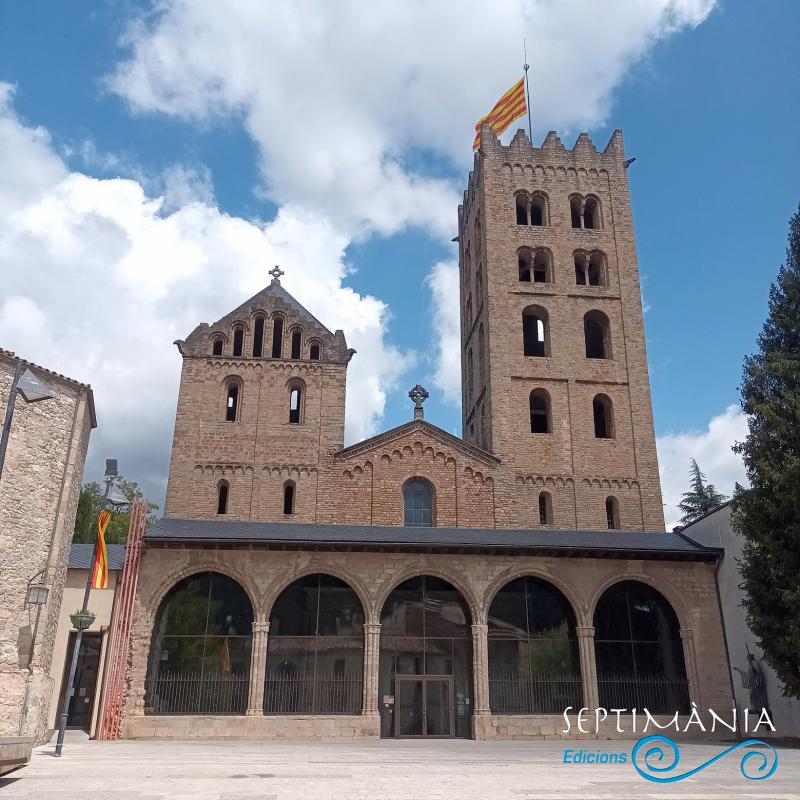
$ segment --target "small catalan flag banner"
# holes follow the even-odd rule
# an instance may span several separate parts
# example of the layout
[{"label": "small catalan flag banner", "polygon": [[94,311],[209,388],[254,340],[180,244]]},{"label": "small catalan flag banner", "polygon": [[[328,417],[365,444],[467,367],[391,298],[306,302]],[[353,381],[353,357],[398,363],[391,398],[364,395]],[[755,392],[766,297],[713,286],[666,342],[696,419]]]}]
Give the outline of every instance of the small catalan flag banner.
[{"label": "small catalan flag banner", "polygon": [[95,559],[92,578],[92,588],[106,589],[108,584],[108,562],[105,538],[106,531],[111,518],[110,512],[104,509],[100,514],[98,520],[98,536]]},{"label": "small catalan flag banner", "polygon": [[524,86],[524,78],[522,78],[499,99],[489,114],[481,118],[476,125],[476,134],[473,144],[473,150],[480,146],[480,131],[482,123],[486,121],[498,136],[507,130],[512,123],[527,113]]}]

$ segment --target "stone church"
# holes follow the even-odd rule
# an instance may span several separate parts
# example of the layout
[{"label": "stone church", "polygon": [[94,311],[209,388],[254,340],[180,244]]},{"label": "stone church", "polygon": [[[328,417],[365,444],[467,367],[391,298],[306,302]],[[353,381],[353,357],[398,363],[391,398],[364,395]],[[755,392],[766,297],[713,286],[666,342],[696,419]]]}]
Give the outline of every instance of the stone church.
[{"label": "stone church", "polygon": [[425,388],[412,389],[408,423],[344,447],[346,372],[355,353],[342,330],[331,331],[282,287],[277,267],[270,285],[213,324],[202,324],[177,345],[183,361],[164,518],[146,533],[134,618],[124,732],[128,737],[418,737],[533,738],[560,735],[566,708],[619,708],[626,727],[633,708],[664,715],[732,706],[725,651],[715,575],[719,552],[665,530],[652,416],[638,271],[622,134],[618,130],[601,153],[584,133],[570,150],[552,132],[537,149],[521,131],[504,147],[486,125],[458,217],[464,436],[457,438],[424,418]]}]

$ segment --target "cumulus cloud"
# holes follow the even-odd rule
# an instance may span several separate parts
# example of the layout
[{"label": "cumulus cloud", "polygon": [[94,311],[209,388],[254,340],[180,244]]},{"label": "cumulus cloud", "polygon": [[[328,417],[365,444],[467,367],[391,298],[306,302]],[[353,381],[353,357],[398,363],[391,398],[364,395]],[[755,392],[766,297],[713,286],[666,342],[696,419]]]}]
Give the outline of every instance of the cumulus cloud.
[{"label": "cumulus cloud", "polygon": [[4,294],[0,299],[0,343],[27,358],[94,386],[99,426],[92,438],[87,475],[97,475],[103,458],[116,455],[124,472],[144,484],[152,498],[162,499],[181,361],[171,342],[188,334],[200,321],[215,321],[268,283],[267,269],[277,262],[285,268],[284,286],[331,328],[342,328],[358,352],[349,369],[348,404],[358,402],[358,413],[348,413],[347,440],[354,441],[376,432],[387,394],[413,358],[388,344],[383,336],[389,311],[382,301],[341,286],[347,271],[343,257],[349,239],[330,222],[299,207],[287,204],[270,223],[224,215],[215,205],[208,182],[199,174],[179,169],[165,183],[166,196],[152,197],[138,181],[130,179],[97,179],[69,170],[54,152],[47,131],[24,124],[13,111],[11,88],[0,85],[0,250]]},{"label": "cumulus cloud", "polygon": [[748,431],[746,417],[738,406],[730,405],[723,413],[712,418],[706,430],[672,433],[656,438],[667,529],[671,530],[677,524],[682,515],[678,508],[681,497],[688,488],[690,459],[694,458],[710,482],[722,493],[730,497],[736,483],[747,484],[744,467],[740,456],[732,452],[731,448],[734,443],[745,439]]}]

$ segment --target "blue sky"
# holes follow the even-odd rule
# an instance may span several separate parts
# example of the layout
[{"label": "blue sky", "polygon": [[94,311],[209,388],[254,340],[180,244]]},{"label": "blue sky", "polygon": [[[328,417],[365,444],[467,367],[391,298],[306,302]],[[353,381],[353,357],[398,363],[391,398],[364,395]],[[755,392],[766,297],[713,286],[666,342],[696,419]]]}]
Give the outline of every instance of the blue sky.
[{"label": "blue sky", "polygon": [[[306,189],[302,166],[291,168],[293,128],[285,129],[250,97],[264,87],[242,89],[239,72],[216,81],[213,55],[208,76],[193,83],[198,57],[181,39],[181,25],[196,31],[180,3],[164,3],[165,13],[134,2],[18,4],[3,0],[0,4],[0,80],[13,86],[9,112],[24,131],[47,130],[49,149],[68,171],[107,181],[118,176],[139,184],[148,197],[175,195],[173,209],[197,198],[221,215],[269,226],[280,209],[298,209],[330,224],[343,251],[331,268],[336,288],[379,299],[386,307],[372,330],[382,347],[364,360],[394,358],[397,369],[380,377],[385,407],[377,399],[369,422],[356,436],[405,422],[412,411],[405,391],[419,381],[432,390],[426,416],[446,429],[460,433],[460,410],[436,384],[443,368],[435,319],[444,313],[428,281],[435,264],[452,262],[457,210],[450,201],[463,188],[470,162],[470,125],[515,78],[516,57],[499,34],[485,43],[493,68],[464,87],[474,60],[453,41],[448,57],[461,64],[456,87],[440,60],[425,52],[414,62],[386,63],[405,83],[399,90],[374,62],[375,82],[388,82],[374,105],[352,105],[341,51],[333,50],[297,84],[306,99],[296,107],[303,117],[293,122],[311,142],[343,138],[308,169],[330,168],[334,176],[317,203]],[[644,19],[634,3],[594,22],[599,37],[559,43],[549,31],[574,21],[577,6],[565,0],[544,10],[508,1],[508,17],[520,14],[528,41],[532,75],[534,137],[539,143],[553,124],[569,147],[583,128],[602,147],[615,127],[623,128],[628,156],[638,159],[629,170],[644,300],[656,430],[669,447],[661,467],[673,473],[694,453],[714,481],[727,488],[741,469],[719,443],[743,429],[733,414],[714,437],[707,426],[735,402],[743,355],[751,351],[765,314],[768,289],[784,253],[787,221],[800,199],[800,112],[796,100],[800,71],[796,50],[800,5],[789,0],[755,3],[724,0],[712,8],[702,0],[689,20]],[[419,176],[428,183],[420,200],[420,186],[405,187],[395,198],[376,189],[381,175],[364,178],[364,203],[346,196],[337,208],[337,157],[349,168],[359,164],[358,135],[364,135],[365,158],[389,158],[404,175]],[[120,435],[96,435],[88,477],[96,477],[101,444],[123,449],[113,455],[156,496],[163,488],[170,423],[149,428],[161,458],[146,459]],[[4,326],[0,310],[0,329],[17,351],[95,385],[99,397],[107,362],[98,354],[75,364]],[[197,307],[206,313],[171,338],[187,334],[196,323],[224,315],[272,264],[268,246],[263,263],[242,274],[239,285],[214,295],[214,276],[206,274]],[[230,61],[246,72],[261,73],[265,85],[281,80],[240,42],[248,35],[215,18],[213,6],[197,18],[212,42],[233,35]],[[337,21],[320,14],[319,27],[338,26],[337,34],[357,45],[366,34],[343,13]],[[405,200],[422,208],[418,214],[399,210],[396,222],[377,217],[374,205]],[[305,42],[283,35],[279,47],[303,71]],[[320,98],[340,91],[342,108],[355,110],[344,123]],[[584,62],[556,75],[550,63],[573,53]],[[466,41],[481,19],[448,19]],[[101,427],[125,423],[99,402]],[[449,12],[440,9],[418,25],[447,24]],[[400,38],[415,20],[388,21]],[[406,83],[431,79],[434,86],[406,93]],[[163,366],[176,377],[180,362],[174,352]],[[288,284],[326,322],[325,310]],[[452,85],[452,99],[424,106]],[[382,146],[371,156],[373,129]],[[254,24],[276,27],[267,14]],[[50,274],[67,279],[55,261]],[[413,42],[395,41],[393,47],[412,48]],[[191,281],[179,290],[191,296]]]}]

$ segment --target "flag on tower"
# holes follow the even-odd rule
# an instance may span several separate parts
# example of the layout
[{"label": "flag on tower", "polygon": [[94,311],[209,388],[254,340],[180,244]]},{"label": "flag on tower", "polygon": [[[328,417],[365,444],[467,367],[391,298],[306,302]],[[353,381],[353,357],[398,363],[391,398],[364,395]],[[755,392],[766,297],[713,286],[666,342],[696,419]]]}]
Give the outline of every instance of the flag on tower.
[{"label": "flag on tower", "polygon": [[505,132],[512,123],[527,113],[527,106],[525,98],[525,79],[523,77],[499,99],[488,115],[481,118],[476,125],[476,135],[473,144],[473,150],[478,148],[480,144],[480,131],[483,121],[488,122],[491,128],[498,136]]},{"label": "flag on tower", "polygon": [[108,585],[108,563],[105,536],[108,525],[111,518],[111,513],[104,509],[100,514],[98,520],[98,538],[96,547],[92,578],[92,588],[106,589]]}]

